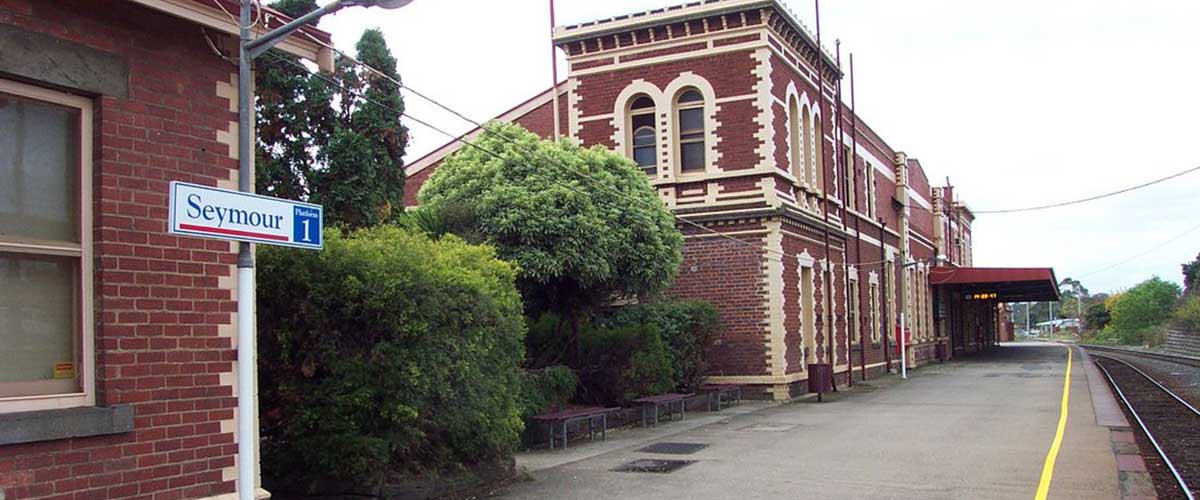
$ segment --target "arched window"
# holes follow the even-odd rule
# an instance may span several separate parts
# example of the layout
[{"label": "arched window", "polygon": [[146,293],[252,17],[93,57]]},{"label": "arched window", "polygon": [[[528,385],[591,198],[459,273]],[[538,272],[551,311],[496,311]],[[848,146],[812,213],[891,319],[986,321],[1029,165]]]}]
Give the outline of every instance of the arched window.
[{"label": "arched window", "polygon": [[789,145],[790,155],[789,160],[792,173],[796,178],[802,180],[805,178],[804,167],[802,163],[804,155],[801,148],[804,143],[803,134],[803,130],[800,124],[801,120],[801,112],[796,97],[793,96],[789,98],[788,109]]},{"label": "arched window", "polygon": [[824,139],[823,134],[823,129],[820,116],[819,115],[814,118],[815,130],[813,134],[813,145],[814,171],[815,175],[814,182],[814,187],[820,190],[824,191],[826,188],[823,181],[824,176],[823,165],[823,157],[821,145]]},{"label": "arched window", "polygon": [[696,172],[705,170],[705,140],[704,117],[704,103],[702,95],[696,89],[689,89],[680,94],[676,104],[678,116],[677,131],[677,137],[679,157],[679,168],[681,172]]},{"label": "arched window", "polygon": [[800,132],[803,152],[803,168],[805,181],[811,186],[815,186],[815,180],[813,168],[813,148],[812,119],[809,106],[805,105],[800,112],[802,124]]},{"label": "arched window", "polygon": [[656,173],[657,167],[657,147],[655,121],[655,105],[653,100],[647,96],[642,95],[635,98],[630,105],[630,117],[629,130],[631,130],[631,150],[633,161],[648,174],[652,175]]}]

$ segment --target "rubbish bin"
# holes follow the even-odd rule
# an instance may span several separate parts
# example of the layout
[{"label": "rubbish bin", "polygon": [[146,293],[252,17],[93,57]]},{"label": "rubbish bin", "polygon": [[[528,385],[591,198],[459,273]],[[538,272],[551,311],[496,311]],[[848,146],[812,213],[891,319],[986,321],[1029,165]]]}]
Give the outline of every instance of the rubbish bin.
[{"label": "rubbish bin", "polygon": [[833,375],[832,365],[827,363],[816,363],[807,365],[808,371],[808,391],[819,394],[832,391],[833,383],[832,379]]}]

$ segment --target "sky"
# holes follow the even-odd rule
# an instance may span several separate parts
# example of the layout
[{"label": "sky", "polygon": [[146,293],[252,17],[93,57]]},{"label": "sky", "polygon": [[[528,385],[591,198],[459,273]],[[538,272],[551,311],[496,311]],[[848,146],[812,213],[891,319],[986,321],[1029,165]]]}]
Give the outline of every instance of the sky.
[{"label": "sky", "polygon": [[[848,53],[854,53],[857,113],[894,148],[920,160],[933,184],[942,185],[948,176],[962,200],[975,210],[1019,208],[1076,199],[1120,189],[1200,166],[1197,144],[1200,134],[1200,37],[1195,36],[1200,2],[1185,0],[1007,0],[1003,1],[919,0],[827,0],[821,4],[822,42],[831,50],[840,38],[844,67],[848,73]],[[551,86],[548,0],[417,0],[400,10],[348,8],[321,21],[340,49],[349,50],[365,28],[380,27],[398,60],[404,83],[478,121],[489,119]],[[1075,276],[1092,292],[1124,290],[1154,275],[1180,283],[1180,264],[1200,254],[1200,172],[1119,196],[1065,208],[1018,214],[979,214],[973,226],[976,267],[1053,267],[1059,279]],[[682,0],[556,0],[557,24],[563,25],[676,4]],[[405,100],[408,113],[457,135],[473,126],[411,95]],[[410,122],[412,138],[406,157],[411,161],[448,141],[445,135]],[[811,29],[816,27],[812,1],[782,0]],[[566,65],[560,53],[559,78],[566,78]],[[849,78],[842,84],[848,100]]]}]

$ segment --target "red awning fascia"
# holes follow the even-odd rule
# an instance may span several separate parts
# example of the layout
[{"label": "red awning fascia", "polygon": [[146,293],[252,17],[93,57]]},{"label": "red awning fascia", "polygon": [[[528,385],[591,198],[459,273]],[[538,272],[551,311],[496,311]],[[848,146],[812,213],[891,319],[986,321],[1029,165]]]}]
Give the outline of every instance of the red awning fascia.
[{"label": "red awning fascia", "polygon": [[1026,288],[1032,285],[1038,290],[1039,300],[1059,300],[1059,296],[1056,277],[1052,268],[995,268],[951,267],[939,266],[931,269],[929,275],[929,283],[934,286],[947,285],[959,285],[980,287],[990,285],[1020,288]]}]

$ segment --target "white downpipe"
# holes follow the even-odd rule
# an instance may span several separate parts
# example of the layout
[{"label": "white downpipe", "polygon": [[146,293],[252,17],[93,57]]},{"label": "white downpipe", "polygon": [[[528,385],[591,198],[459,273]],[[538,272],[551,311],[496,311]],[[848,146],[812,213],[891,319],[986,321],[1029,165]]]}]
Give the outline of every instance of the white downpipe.
[{"label": "white downpipe", "polygon": [[901,364],[901,371],[902,379],[907,379],[907,359],[906,332],[905,315],[902,310],[899,315],[900,317],[900,331],[898,334],[898,344],[900,348]]},{"label": "white downpipe", "polygon": [[254,395],[256,367],[254,317],[255,311],[254,269],[249,267],[238,267],[237,311],[238,317],[237,330],[238,392],[237,396],[238,446],[238,483],[237,487],[239,500],[254,500],[256,488],[255,481],[255,420],[254,416],[256,399]]}]

